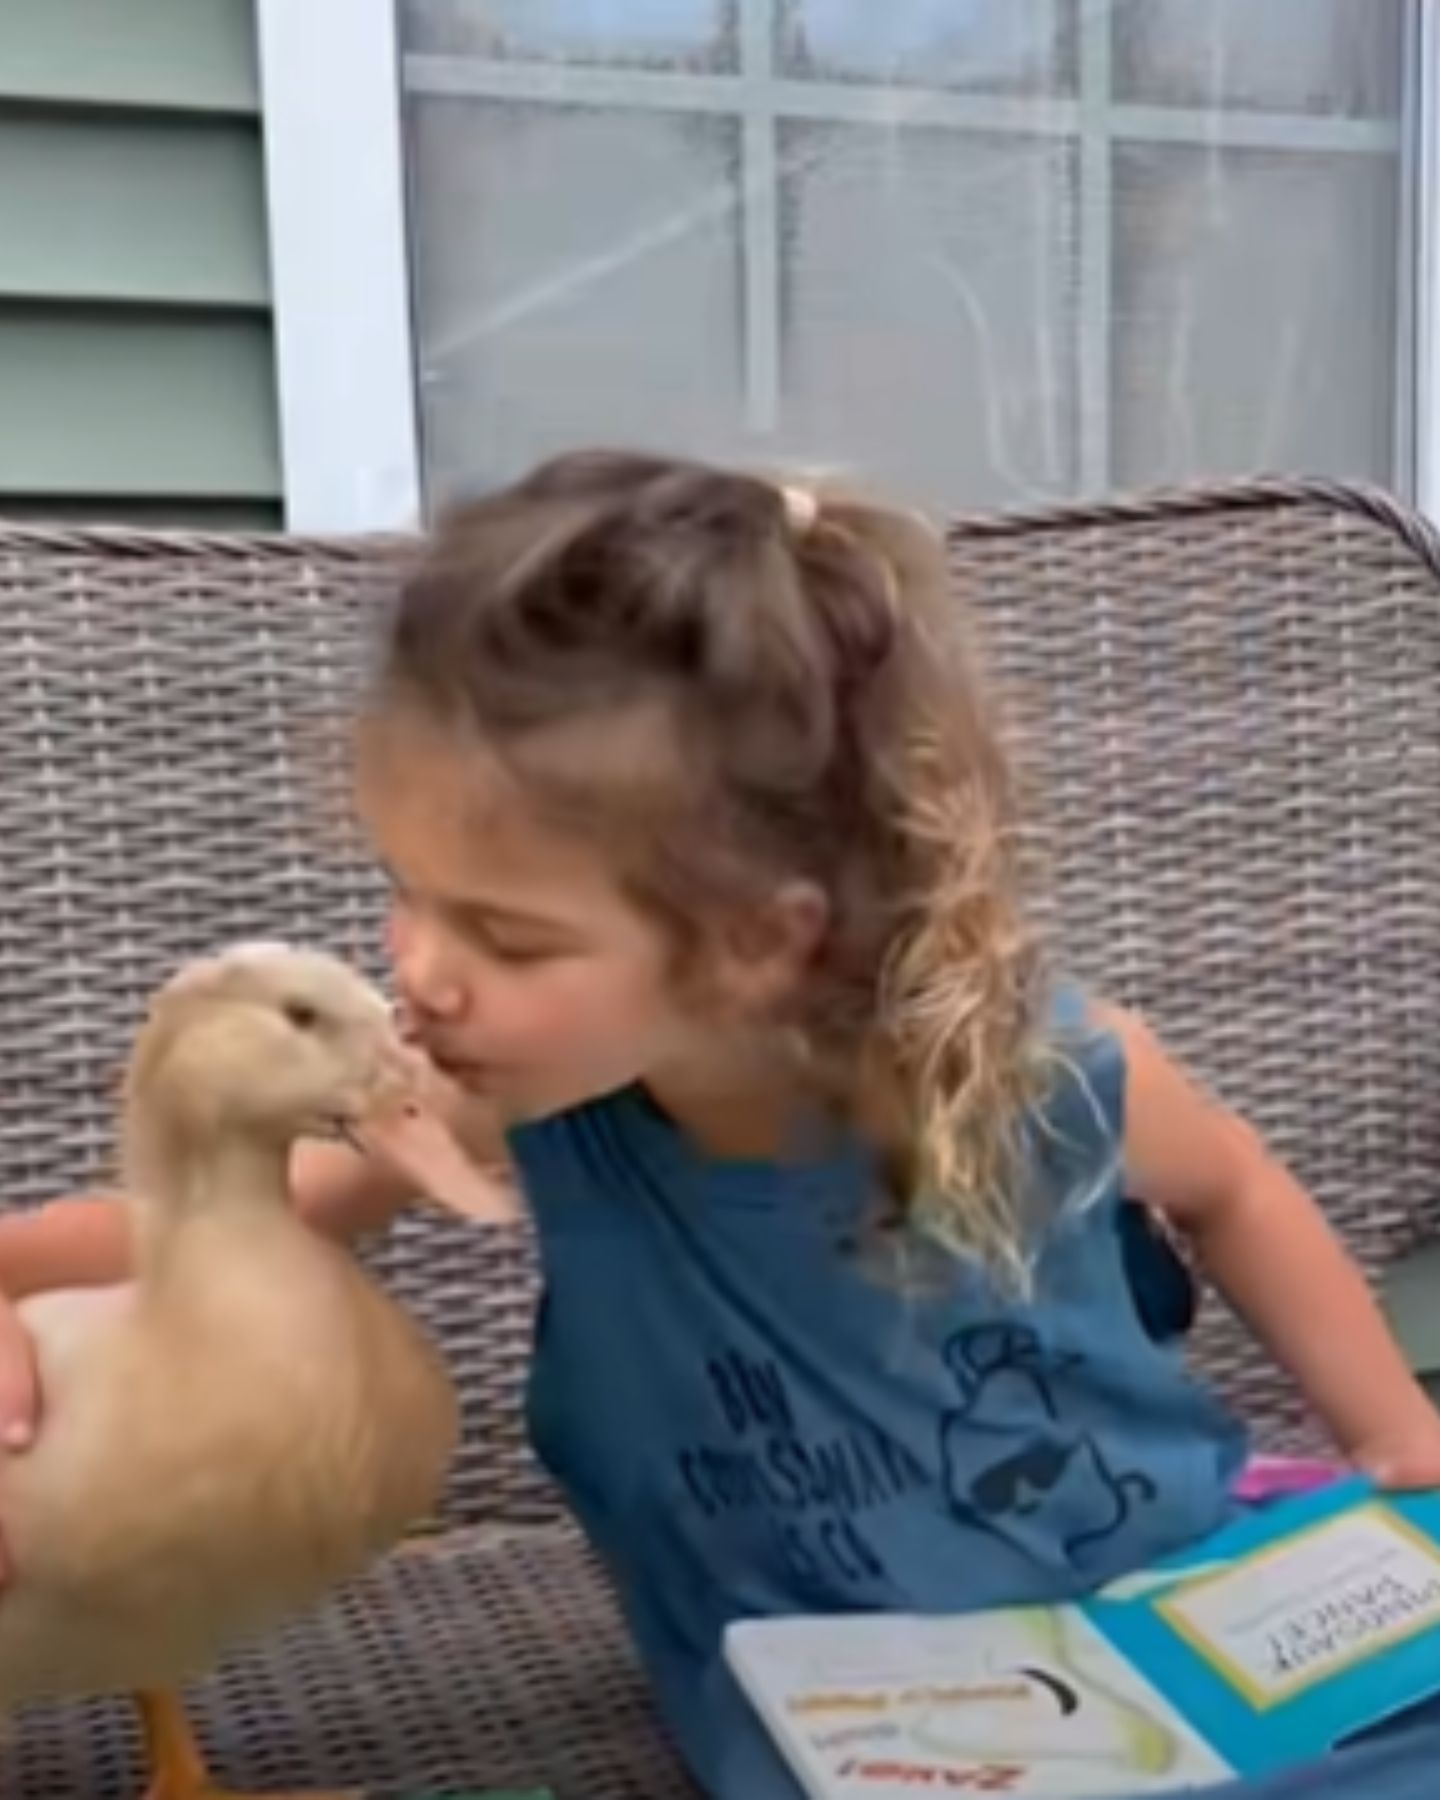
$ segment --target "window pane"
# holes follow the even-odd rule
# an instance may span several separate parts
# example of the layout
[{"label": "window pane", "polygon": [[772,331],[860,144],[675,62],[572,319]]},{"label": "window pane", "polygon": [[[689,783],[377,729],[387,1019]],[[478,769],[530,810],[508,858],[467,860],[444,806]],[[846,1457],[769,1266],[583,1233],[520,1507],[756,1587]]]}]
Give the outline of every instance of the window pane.
[{"label": "window pane", "polygon": [[1399,113],[1404,32],[1404,0],[1116,0],[1114,19],[1117,98],[1151,103],[1393,118]]},{"label": "window pane", "polygon": [[412,105],[413,229],[419,308],[422,425],[427,472],[435,493],[509,480],[542,455],[586,441],[681,446],[723,454],[734,443],[741,390],[740,291],[735,215],[737,126],[729,119],[429,99]]},{"label": "window pane", "polygon": [[[957,507],[1069,495],[1209,474],[1307,470],[1406,483],[1412,355],[1401,199],[1416,146],[1403,142],[1399,108],[1408,21],[1403,0],[1118,0],[1110,10],[1069,0],[447,0],[401,0],[406,49],[463,59],[462,79],[412,58],[409,148],[424,450],[432,491],[501,480],[548,451],[595,439],[762,461],[792,457],[844,466],[919,499]],[[741,65],[742,20],[775,46],[775,69]]]},{"label": "window pane", "polygon": [[1115,475],[1127,487],[1202,473],[1278,468],[1390,479],[1393,463],[1398,258],[1396,174],[1390,158],[1134,147],[1121,151],[1117,165],[1113,343]]},{"label": "window pane", "polygon": [[1073,88],[1075,75],[1074,0],[901,0],[797,0],[786,8],[783,51],[786,72],[800,77],[874,81],[1004,93],[1052,93]]},{"label": "window pane", "polygon": [[975,503],[1068,493],[1075,483],[1073,150],[1062,141],[961,136],[950,132],[797,124],[783,136],[783,448],[805,457],[840,462],[926,501]]},{"label": "window pane", "polygon": [[734,67],[737,0],[402,0],[402,36],[408,50],[422,53],[564,61],[586,64],[631,64],[694,68]]}]

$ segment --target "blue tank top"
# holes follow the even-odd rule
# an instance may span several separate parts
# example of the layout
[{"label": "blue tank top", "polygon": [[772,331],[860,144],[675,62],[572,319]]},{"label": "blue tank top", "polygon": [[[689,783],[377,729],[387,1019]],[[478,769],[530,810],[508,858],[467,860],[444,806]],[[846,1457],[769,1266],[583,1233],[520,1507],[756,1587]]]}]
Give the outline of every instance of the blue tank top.
[{"label": "blue tank top", "polygon": [[1244,1447],[1241,1432],[1142,1326],[1127,1277],[1117,1225],[1124,1061],[1116,1041],[1079,1023],[1078,1002],[1061,1003],[1066,1056],[1031,1143],[1035,1190],[1050,1206],[1028,1298],[1007,1297],[969,1266],[948,1262],[942,1283],[888,1280],[854,1250],[855,1228],[873,1203],[874,1164],[853,1142],[802,1165],[716,1162],[704,1158],[637,1088],[514,1131],[511,1148],[538,1223],[544,1278],[529,1396],[531,1438],[610,1572],[662,1709],[705,1790],[723,1800],[760,1800],[797,1794],[721,1660],[722,1631],[736,1617],[856,1610],[954,1611],[1069,1597],[1200,1537],[1222,1522]]}]

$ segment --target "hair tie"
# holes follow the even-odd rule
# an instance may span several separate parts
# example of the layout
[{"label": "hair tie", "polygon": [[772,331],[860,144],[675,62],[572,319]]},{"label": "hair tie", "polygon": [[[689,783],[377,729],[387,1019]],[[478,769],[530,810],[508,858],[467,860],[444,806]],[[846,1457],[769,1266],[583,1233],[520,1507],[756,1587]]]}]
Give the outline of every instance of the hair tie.
[{"label": "hair tie", "polygon": [[782,485],[779,490],[789,527],[796,538],[803,540],[815,526],[819,513],[819,499],[810,489],[792,485]]}]

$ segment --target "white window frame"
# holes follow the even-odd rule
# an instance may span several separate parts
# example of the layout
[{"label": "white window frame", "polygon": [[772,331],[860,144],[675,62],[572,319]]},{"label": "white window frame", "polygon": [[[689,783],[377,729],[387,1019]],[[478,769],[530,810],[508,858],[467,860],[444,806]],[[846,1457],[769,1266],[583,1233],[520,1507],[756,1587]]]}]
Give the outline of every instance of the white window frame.
[{"label": "white window frame", "polygon": [[285,518],[290,531],[316,533],[404,530],[418,525],[421,515],[416,382],[410,303],[396,9],[392,0],[256,0]]},{"label": "white window frame", "polygon": [[[286,518],[290,530],[316,532],[404,529],[418,523],[424,503],[417,420],[419,379],[411,307],[401,109],[402,83],[395,0],[257,0]],[[1421,197],[1414,233],[1402,246],[1402,309],[1415,308],[1415,381],[1397,409],[1397,477],[1426,512],[1440,519],[1440,0],[1413,0],[1411,78],[1400,127],[1418,146],[1411,164]],[[772,136],[768,111],[778,87],[769,61],[768,0],[742,0],[742,82],[761,84],[772,98],[745,110],[747,397],[752,423],[763,423],[773,408],[778,379]],[[1111,108],[1105,34],[1082,33],[1080,97],[1052,103],[1051,129],[1080,130],[1082,203],[1091,217],[1109,209],[1109,134],[1169,135],[1186,124],[1142,107]],[[1081,396],[1082,474],[1087,489],[1103,491],[1106,450],[1106,332],[1109,231],[1082,231],[1082,330],[1088,335]],[[565,86],[629,104],[672,104],[658,86],[691,88],[702,108],[732,110],[735,77],[627,75],[601,69],[566,73]],[[554,74],[520,65],[462,68],[419,57],[416,66],[431,90],[554,96]],[[991,128],[1034,129],[1038,103],[940,99],[934,104],[984,117]],[[867,113],[891,103],[851,89],[830,100],[813,91],[788,102]],[[1364,137],[1366,126],[1320,119],[1293,123],[1314,141]],[[1225,140],[1266,142],[1266,121],[1225,120]],[[1081,0],[1082,16],[1105,0]]]},{"label": "white window frame", "polygon": [[1413,29],[1415,49],[1407,126],[1418,135],[1413,167],[1419,203],[1408,209],[1415,222],[1415,241],[1412,247],[1410,301],[1415,308],[1415,373],[1411,438],[1414,461],[1412,479],[1415,502],[1427,516],[1440,521],[1440,0],[1420,0]]}]

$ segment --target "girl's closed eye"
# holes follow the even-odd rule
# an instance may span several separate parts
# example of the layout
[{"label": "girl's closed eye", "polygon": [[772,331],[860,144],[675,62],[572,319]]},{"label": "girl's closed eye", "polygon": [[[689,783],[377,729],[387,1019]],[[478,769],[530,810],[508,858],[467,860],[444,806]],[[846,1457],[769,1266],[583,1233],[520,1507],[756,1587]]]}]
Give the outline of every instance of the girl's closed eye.
[{"label": "girl's closed eye", "polygon": [[[488,956],[504,964],[521,965],[541,963],[575,953],[576,946],[561,941],[557,935],[521,917],[499,914],[487,907],[431,901],[430,909],[442,917],[448,914],[453,930]],[[392,910],[399,912],[415,911],[418,902],[394,870],[382,863],[380,871],[389,891]]]},{"label": "girl's closed eye", "polygon": [[465,909],[457,918],[456,922],[463,935],[487,956],[503,964],[514,966],[531,966],[560,960],[578,953],[578,945],[548,932],[543,933],[520,922],[496,918],[493,914]]},{"label": "girl's closed eye", "polygon": [[493,934],[487,934],[483,947],[490,956],[500,963],[518,967],[531,967],[559,960],[567,954],[571,954],[554,945],[508,941]]}]

